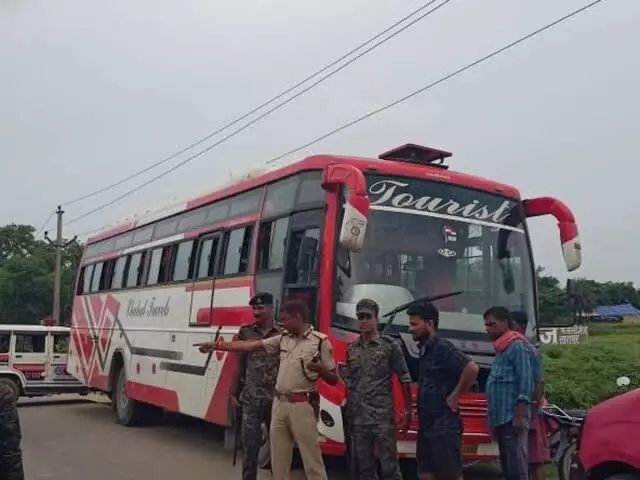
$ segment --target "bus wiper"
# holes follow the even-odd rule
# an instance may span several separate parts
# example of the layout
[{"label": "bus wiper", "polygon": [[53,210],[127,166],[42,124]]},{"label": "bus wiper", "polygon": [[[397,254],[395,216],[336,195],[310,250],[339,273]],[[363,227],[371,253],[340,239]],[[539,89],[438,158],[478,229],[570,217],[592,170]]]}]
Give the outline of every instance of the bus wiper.
[{"label": "bus wiper", "polygon": [[399,306],[393,309],[387,313],[383,315],[383,318],[391,317],[385,327],[385,330],[390,327],[394,320],[396,315],[401,312],[406,310],[412,305],[424,302],[431,302],[442,299],[450,297],[459,295],[465,292],[462,291],[454,291],[448,293],[430,296],[421,297]]}]

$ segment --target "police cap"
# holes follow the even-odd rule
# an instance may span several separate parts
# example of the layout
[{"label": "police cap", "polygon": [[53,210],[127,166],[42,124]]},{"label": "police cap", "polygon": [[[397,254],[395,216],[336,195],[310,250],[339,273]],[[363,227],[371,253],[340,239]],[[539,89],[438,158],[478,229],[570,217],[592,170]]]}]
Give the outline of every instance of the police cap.
[{"label": "police cap", "polygon": [[377,303],[372,299],[364,298],[359,301],[356,305],[356,314],[362,313],[368,313],[373,314],[374,317],[377,317],[379,313],[379,307]]},{"label": "police cap", "polygon": [[252,297],[248,304],[251,306],[273,306],[273,297],[270,293],[264,292],[262,293],[258,293]]}]

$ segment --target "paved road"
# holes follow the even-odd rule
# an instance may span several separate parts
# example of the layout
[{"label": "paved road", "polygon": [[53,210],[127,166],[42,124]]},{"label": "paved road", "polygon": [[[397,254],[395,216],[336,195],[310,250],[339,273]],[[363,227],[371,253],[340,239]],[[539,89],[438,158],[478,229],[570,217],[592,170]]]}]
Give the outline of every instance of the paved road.
[{"label": "paved road", "polygon": [[[48,399],[25,399],[20,402],[20,416],[22,425],[24,460],[27,478],[31,480],[166,480],[213,479],[234,480],[240,478],[240,466],[232,467],[231,454],[222,450],[223,434],[221,429],[197,420],[181,416],[169,416],[159,426],[138,428],[125,428],[115,423],[113,413],[109,404],[91,397],[59,396]],[[344,462],[339,461],[328,464],[330,480],[346,480]],[[481,468],[465,472],[465,478],[485,478],[495,475],[494,471]],[[290,480],[301,480],[306,478],[301,470],[295,470]],[[268,480],[271,476],[266,472],[261,472],[260,479]],[[406,470],[414,473],[414,465],[406,464]],[[416,475],[406,474],[405,480],[414,479]]]},{"label": "paved road", "polygon": [[[233,480],[240,478],[240,466],[232,467],[231,454],[222,450],[222,431],[215,427],[186,417],[168,417],[161,425],[141,428],[125,428],[114,423],[114,415],[108,404],[75,398],[63,401],[55,398],[44,400],[29,399],[21,401],[20,412],[23,434],[23,451],[26,473],[28,480],[150,480],[218,479]],[[330,479],[342,479],[341,465],[332,468]],[[292,480],[305,479],[304,474],[298,470],[292,476]],[[268,479],[269,475],[263,471],[261,478]]]}]

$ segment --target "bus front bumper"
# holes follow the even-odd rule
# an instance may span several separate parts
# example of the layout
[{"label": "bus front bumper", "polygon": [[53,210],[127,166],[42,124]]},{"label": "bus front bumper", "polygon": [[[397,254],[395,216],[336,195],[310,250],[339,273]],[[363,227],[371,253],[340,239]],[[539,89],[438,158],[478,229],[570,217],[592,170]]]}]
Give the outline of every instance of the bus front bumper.
[{"label": "bus front bumper", "polygon": [[[465,463],[486,462],[493,462],[499,459],[498,445],[491,441],[490,435],[463,435],[463,459]],[[399,458],[415,458],[416,454],[416,444],[414,431],[402,436],[397,443]],[[330,456],[343,456],[345,453],[345,447],[343,443],[336,442],[321,436],[320,443],[323,454]]]}]

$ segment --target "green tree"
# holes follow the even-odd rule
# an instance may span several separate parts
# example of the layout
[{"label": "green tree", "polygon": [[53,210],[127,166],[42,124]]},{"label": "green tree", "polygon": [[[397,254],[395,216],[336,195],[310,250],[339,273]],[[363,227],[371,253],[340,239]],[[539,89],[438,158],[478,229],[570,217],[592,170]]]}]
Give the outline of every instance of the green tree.
[{"label": "green tree", "polygon": [[544,267],[538,267],[536,271],[536,275],[538,291],[538,300],[540,323],[545,324],[551,324],[564,323],[571,314],[568,306],[566,294],[558,279],[549,275],[544,275]]},{"label": "green tree", "polygon": [[[51,313],[53,290],[53,276],[55,257],[54,248],[46,242],[35,238],[35,230],[32,226],[11,224],[0,228],[0,323],[36,324]],[[61,279],[61,322],[66,323],[70,319],[73,288],[76,273],[82,253],[82,246],[73,243],[63,251]]]}]

